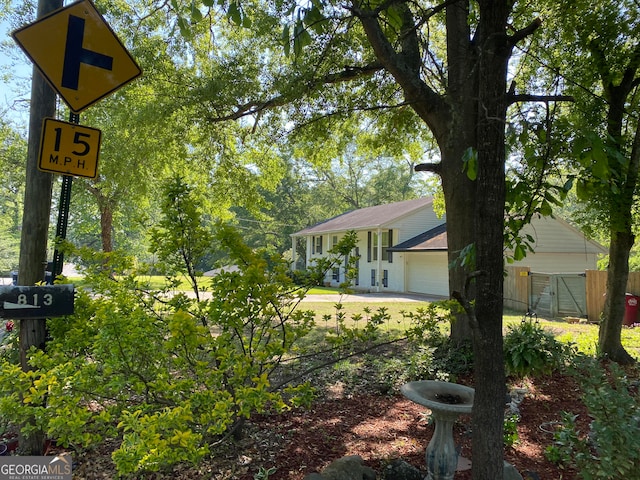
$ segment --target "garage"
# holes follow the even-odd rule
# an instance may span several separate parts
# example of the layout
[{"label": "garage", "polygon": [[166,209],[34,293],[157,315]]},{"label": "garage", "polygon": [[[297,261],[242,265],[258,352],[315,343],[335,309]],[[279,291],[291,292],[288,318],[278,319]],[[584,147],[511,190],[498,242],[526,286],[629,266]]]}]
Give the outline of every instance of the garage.
[{"label": "garage", "polygon": [[407,282],[407,288],[408,292],[444,296],[449,296],[447,252],[407,252],[405,255]]}]

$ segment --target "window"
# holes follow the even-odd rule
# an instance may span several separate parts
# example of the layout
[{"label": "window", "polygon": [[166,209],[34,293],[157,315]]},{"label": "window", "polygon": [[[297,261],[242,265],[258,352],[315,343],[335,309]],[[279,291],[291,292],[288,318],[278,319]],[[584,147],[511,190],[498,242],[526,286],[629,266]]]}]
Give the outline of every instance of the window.
[{"label": "window", "polygon": [[335,247],[338,243],[339,242],[338,237],[338,235],[333,235],[331,238],[331,248]]},{"label": "window", "polygon": [[383,287],[388,287],[388,270],[383,270],[383,276],[382,281]]},{"label": "window", "polygon": [[393,229],[383,230],[379,236],[377,232],[373,231],[368,231],[367,256],[367,261],[369,262],[378,260],[378,245],[380,244],[382,252],[381,260],[392,263],[392,253],[387,250],[392,245]]},{"label": "window", "polygon": [[318,255],[322,254],[322,236],[313,236],[312,239],[312,254],[318,254]]},{"label": "window", "polygon": [[382,232],[382,260],[392,263],[392,252],[389,252],[387,249],[393,245],[393,231],[394,230],[390,229]]},{"label": "window", "polygon": [[375,269],[371,269],[371,286],[376,286],[376,271]]},{"label": "window", "polygon": [[337,282],[340,282],[340,268],[338,267],[336,267],[332,269],[332,279]]}]

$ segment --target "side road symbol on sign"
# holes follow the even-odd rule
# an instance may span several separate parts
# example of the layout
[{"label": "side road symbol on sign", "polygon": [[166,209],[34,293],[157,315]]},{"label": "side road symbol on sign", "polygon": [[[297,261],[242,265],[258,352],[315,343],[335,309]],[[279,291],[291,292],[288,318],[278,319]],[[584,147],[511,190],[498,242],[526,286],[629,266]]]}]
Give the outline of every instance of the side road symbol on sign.
[{"label": "side road symbol on sign", "polygon": [[45,318],[49,318],[70,315],[74,314],[74,286],[70,284],[62,284],[60,285],[28,286],[0,286],[0,317],[14,319]]},{"label": "side road symbol on sign", "polygon": [[81,64],[85,64],[111,71],[113,67],[113,57],[86,49],[82,46],[84,37],[85,25],[85,19],[73,15],[69,15],[63,69],[61,85],[66,88],[78,90]]},{"label": "side road symbol on sign", "polygon": [[38,168],[43,171],[90,178],[96,178],[101,138],[101,130],[49,118],[44,118],[39,155]]},{"label": "side road symbol on sign", "polygon": [[80,112],[141,75],[140,68],[94,5],[90,0],[80,0],[13,32],[13,38],[29,57],[54,89],[74,112]]}]

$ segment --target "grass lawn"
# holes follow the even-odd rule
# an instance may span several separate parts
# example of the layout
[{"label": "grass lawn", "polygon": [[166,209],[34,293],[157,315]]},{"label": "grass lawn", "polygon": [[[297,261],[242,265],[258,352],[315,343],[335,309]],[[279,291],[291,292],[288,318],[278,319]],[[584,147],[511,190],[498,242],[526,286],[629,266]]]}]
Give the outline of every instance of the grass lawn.
[{"label": "grass lawn", "polygon": [[[582,323],[569,323],[559,319],[555,320],[539,319],[540,324],[546,329],[550,330],[562,342],[571,342],[577,345],[580,352],[590,355],[595,355],[598,341],[598,325]],[[385,308],[391,319],[381,327],[383,331],[392,330],[401,331],[409,325],[402,315],[403,311],[408,312],[415,311],[421,304],[417,302],[385,302],[376,303],[350,302],[342,304],[342,311],[345,315],[347,325],[353,327],[355,324],[351,319],[355,313],[365,315],[363,308],[368,307],[373,314],[381,307]],[[335,326],[336,304],[332,302],[304,302],[301,308],[314,311],[316,320],[318,326],[331,328]],[[640,360],[640,328],[634,328],[622,327],[622,343],[629,353]],[[508,313],[504,317],[504,331],[507,332],[510,325],[519,324],[522,320],[522,314]],[[442,328],[448,330],[448,324],[443,324]],[[325,320],[326,315],[331,316],[331,320]],[[364,325],[363,321],[359,321],[360,327]],[[340,296],[336,296],[336,303],[338,302]]]},{"label": "grass lawn", "polygon": [[[421,306],[420,302],[401,302],[373,302],[369,303],[357,302],[342,303],[342,309],[348,326],[354,326],[355,322],[351,320],[354,315],[360,314],[364,317],[376,313],[381,307],[392,317],[381,327],[385,331],[395,330],[401,331],[409,325],[403,317],[402,312],[412,312]],[[554,333],[558,339],[564,342],[572,342],[576,344],[580,352],[590,355],[595,355],[598,341],[598,326],[593,324],[569,323],[560,319],[556,320],[540,319],[540,324]],[[312,301],[306,301],[302,304],[302,308],[314,311],[318,326],[331,328],[335,327],[336,305],[341,299],[338,289],[330,287],[314,287],[309,291],[309,295],[335,295],[335,302],[331,301],[316,302]],[[640,328],[631,329],[623,326],[622,335],[622,342],[626,349],[636,358],[640,358]],[[148,276],[140,279],[152,289],[158,289],[165,285],[165,276]],[[510,325],[518,323],[522,320],[522,314],[512,313],[506,313],[504,317],[505,334]],[[190,290],[190,285],[185,276],[177,290]],[[80,287],[83,283],[83,279],[80,277],[68,279]],[[210,279],[206,277],[200,277],[201,285],[206,286]],[[360,320],[358,326],[364,326],[364,320]],[[365,308],[369,309],[371,313],[367,314]],[[443,325],[443,329],[448,329],[448,325]],[[327,320],[328,315],[331,319]]]},{"label": "grass lawn", "polygon": [[[139,281],[151,289],[162,289],[166,284],[166,277],[157,275],[155,276],[146,276],[138,277]],[[339,292],[337,288],[329,287],[314,287],[307,293],[311,295],[336,295],[337,299],[339,296]],[[177,290],[190,290],[192,289],[190,281],[188,280],[186,276],[182,276]],[[77,277],[67,277],[67,280],[77,286],[82,286],[86,284],[84,277],[79,276]],[[207,287],[211,281],[211,277],[199,276],[198,281],[199,285]]]}]

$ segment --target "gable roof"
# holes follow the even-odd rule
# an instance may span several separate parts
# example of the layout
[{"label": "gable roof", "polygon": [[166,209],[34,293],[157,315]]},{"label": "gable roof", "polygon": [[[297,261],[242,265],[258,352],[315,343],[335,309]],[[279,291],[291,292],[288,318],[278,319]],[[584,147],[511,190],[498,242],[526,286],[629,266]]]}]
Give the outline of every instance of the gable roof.
[{"label": "gable roof", "polygon": [[[554,222],[562,227],[564,234],[558,235],[558,230],[553,231],[555,242],[551,242],[548,234],[542,240],[534,234],[534,247],[536,251],[563,253],[572,253],[571,237],[580,238],[582,243],[581,253],[592,253],[605,254],[609,251],[596,241],[586,238],[581,231],[564,220],[556,217],[534,217],[530,223],[524,229],[534,229],[534,225],[543,226],[538,222]],[[445,222],[427,231],[387,249],[392,252],[412,252],[445,251],[449,248]]]},{"label": "gable roof", "polygon": [[446,227],[446,223],[442,223],[434,228],[396,245],[388,248],[388,251],[397,252],[437,251],[447,251],[448,247]]},{"label": "gable roof", "polygon": [[432,196],[415,199],[359,209],[348,212],[294,233],[293,236],[297,236],[313,234],[322,234],[340,231],[353,230],[360,230],[383,227],[415,211],[432,205],[433,201]]}]

